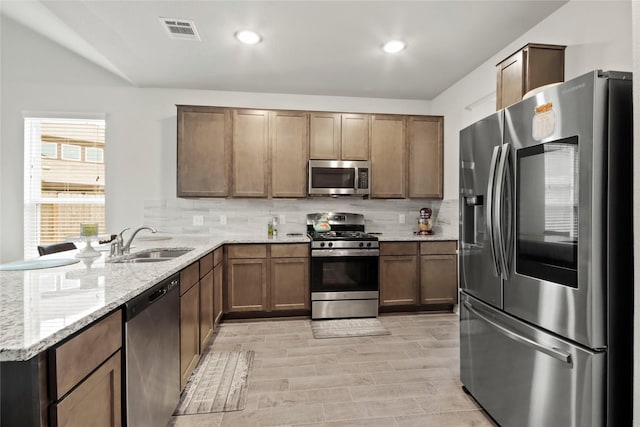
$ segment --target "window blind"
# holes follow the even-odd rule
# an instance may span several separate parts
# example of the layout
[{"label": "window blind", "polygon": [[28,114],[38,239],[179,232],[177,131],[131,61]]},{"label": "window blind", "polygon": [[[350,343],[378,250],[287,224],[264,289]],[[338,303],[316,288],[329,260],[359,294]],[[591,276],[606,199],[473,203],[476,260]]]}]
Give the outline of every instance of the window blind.
[{"label": "window blind", "polygon": [[31,258],[37,255],[37,246],[62,242],[73,236],[79,236],[81,223],[98,223],[99,234],[105,231],[105,169],[104,160],[105,138],[105,121],[92,119],[26,117],[24,121],[25,163],[24,192],[24,258]]}]

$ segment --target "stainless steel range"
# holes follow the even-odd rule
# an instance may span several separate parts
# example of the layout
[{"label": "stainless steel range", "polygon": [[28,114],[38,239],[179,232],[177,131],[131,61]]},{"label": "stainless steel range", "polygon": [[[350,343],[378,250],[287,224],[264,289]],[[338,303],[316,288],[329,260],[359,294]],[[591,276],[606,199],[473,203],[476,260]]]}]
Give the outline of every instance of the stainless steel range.
[{"label": "stainless steel range", "polygon": [[307,230],[311,240],[311,289],[312,319],[352,318],[361,317],[376,317],[378,313],[379,289],[378,281],[379,261],[379,245],[377,237],[364,232],[365,228],[364,216],[360,214],[328,212],[307,215]]}]

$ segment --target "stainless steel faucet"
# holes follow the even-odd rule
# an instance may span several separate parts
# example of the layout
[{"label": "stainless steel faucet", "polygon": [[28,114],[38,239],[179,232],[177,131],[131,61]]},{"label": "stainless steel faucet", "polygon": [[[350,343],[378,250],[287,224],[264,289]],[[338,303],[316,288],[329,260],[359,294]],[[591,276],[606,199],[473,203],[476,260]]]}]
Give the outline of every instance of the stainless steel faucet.
[{"label": "stainless steel faucet", "polygon": [[149,230],[153,233],[158,232],[155,228],[147,226],[142,226],[135,230],[126,244],[124,244],[123,233],[131,228],[128,227],[124,228],[116,237],[110,248],[110,256],[112,257],[127,254],[130,252],[130,247],[134,239],[138,232],[142,230]]}]

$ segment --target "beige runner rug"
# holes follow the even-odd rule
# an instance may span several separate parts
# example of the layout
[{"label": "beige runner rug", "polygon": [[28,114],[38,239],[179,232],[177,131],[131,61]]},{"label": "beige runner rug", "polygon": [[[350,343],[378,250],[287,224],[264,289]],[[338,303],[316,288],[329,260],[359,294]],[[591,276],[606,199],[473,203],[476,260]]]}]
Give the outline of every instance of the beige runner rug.
[{"label": "beige runner rug", "polygon": [[391,334],[381,323],[377,318],[360,318],[356,319],[344,319],[328,320],[312,321],[311,324],[313,334],[315,339],[330,338],[357,337],[360,336],[378,336]]},{"label": "beige runner rug", "polygon": [[244,410],[246,403],[248,378],[254,357],[254,351],[240,351],[224,352],[208,351],[192,374],[183,392],[179,403],[174,415],[183,415]]}]

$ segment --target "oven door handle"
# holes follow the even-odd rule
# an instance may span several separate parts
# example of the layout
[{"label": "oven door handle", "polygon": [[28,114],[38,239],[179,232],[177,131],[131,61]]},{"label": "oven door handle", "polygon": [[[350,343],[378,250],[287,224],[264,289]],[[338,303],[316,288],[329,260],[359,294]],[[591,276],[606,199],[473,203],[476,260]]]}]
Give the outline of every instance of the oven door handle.
[{"label": "oven door handle", "polygon": [[353,257],[360,256],[358,257],[367,256],[379,256],[379,249],[311,249],[311,258],[322,257]]}]

